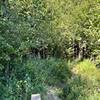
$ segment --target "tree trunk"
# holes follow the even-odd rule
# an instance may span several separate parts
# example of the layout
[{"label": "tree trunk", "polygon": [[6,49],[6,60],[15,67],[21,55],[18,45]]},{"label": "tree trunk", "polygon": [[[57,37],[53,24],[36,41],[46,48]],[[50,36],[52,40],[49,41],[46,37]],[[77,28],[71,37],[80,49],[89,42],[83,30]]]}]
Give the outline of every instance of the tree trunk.
[{"label": "tree trunk", "polygon": [[80,50],[79,43],[78,41],[74,40],[73,47],[74,51],[73,56],[74,59],[78,58]]}]

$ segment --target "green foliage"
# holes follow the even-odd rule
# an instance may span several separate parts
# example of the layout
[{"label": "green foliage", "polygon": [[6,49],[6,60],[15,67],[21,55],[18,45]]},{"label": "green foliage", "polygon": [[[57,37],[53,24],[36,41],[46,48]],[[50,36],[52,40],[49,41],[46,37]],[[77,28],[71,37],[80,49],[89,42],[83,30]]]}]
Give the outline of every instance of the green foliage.
[{"label": "green foliage", "polygon": [[[95,90],[92,85],[88,86],[88,84],[92,84],[91,81],[94,81],[94,84],[99,82],[100,70],[98,69],[100,65],[100,7],[100,0],[1,0],[0,3],[0,61],[0,99],[3,100],[25,100],[29,99],[32,93],[44,93],[46,90],[46,86],[50,85],[51,86],[58,86],[62,83],[66,83],[69,79],[68,86],[64,90],[63,99],[75,100],[96,100],[99,96],[99,95]],[[70,79],[72,75],[70,66],[74,65],[72,62],[68,66],[68,63],[65,59],[70,60],[77,58],[84,61],[82,62],[74,63],[76,68],[73,68],[73,73],[81,76],[74,79]],[[86,58],[95,60],[93,64],[90,60],[82,60]],[[82,97],[87,94],[90,94],[86,98]],[[95,67],[95,63],[96,64],[98,68]],[[96,92],[92,94],[91,92]],[[53,57],[52,59],[49,57]],[[46,59],[39,59],[44,58]],[[88,87],[88,89],[85,88]]]},{"label": "green foliage", "polygon": [[[100,79],[99,81],[100,72],[99,72],[100,70],[98,70],[93,62],[89,60],[85,60],[81,62],[77,62],[79,63],[75,64],[74,67],[72,71],[73,73],[72,78],[70,78],[63,89],[62,98],[64,100],[65,100],[65,98],[69,100],[99,100],[100,96],[99,89]],[[75,66],[76,65],[76,68]]]},{"label": "green foliage", "polygon": [[[39,78],[44,80],[39,80],[42,81],[43,81],[47,83],[48,84],[56,85],[57,83],[67,81],[67,78],[71,76],[71,74],[68,68],[68,64],[64,61],[60,59],[55,59],[53,58],[51,59],[47,60],[49,59],[42,60],[34,59],[34,62],[33,60],[31,61],[29,60],[25,68],[27,68],[29,73],[32,75],[32,73],[34,78],[34,74],[37,76],[39,75]],[[37,73],[34,73],[35,71]],[[68,75],[68,77],[65,76]]]},{"label": "green foliage", "polygon": [[85,78],[78,76],[74,76],[74,78],[68,80],[68,84],[67,82],[66,87],[64,87],[62,96],[62,100],[66,100],[64,99],[71,100],[99,100],[100,96],[100,94],[98,90],[99,88],[99,83],[95,82],[97,81],[94,82]]},{"label": "green foliage", "polygon": [[[11,78],[10,77],[8,83],[5,83],[5,88],[2,88],[5,90],[1,90],[5,92],[5,94],[1,92],[2,94],[1,93],[1,98],[3,98],[5,100],[6,98],[10,100],[11,99],[15,99],[17,100],[22,99],[26,99],[24,100],[30,99],[31,94],[34,93],[39,93],[43,95],[46,93],[48,85],[49,86],[56,86],[60,84],[62,83],[60,82],[65,82],[67,81],[70,76],[71,78],[71,71],[70,73],[67,63],[63,60],[59,59],[55,59],[53,58],[42,60],[44,59],[39,59],[35,58],[37,59],[32,59],[28,60],[22,64],[20,63],[21,64],[16,64],[16,66],[14,67],[18,68],[14,70],[14,73],[12,73]],[[2,83],[1,85],[3,85]]]},{"label": "green foliage", "polygon": [[76,65],[76,69],[78,72],[77,73],[85,77],[89,78],[89,80],[100,80],[99,78],[100,74],[100,70],[96,68],[95,64],[89,60],[84,60],[84,61],[79,63],[79,64]]}]

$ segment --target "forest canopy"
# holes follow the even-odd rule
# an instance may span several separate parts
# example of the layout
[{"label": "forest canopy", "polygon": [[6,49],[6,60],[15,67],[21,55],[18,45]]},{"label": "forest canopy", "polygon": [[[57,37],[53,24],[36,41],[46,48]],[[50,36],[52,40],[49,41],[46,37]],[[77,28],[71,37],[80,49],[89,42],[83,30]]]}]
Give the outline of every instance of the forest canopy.
[{"label": "forest canopy", "polygon": [[[50,58],[59,59],[70,61],[76,61],[77,58],[79,62],[85,59],[89,59],[94,62],[97,66],[100,66],[100,0],[0,0],[0,54],[0,87],[2,87],[6,86],[6,88],[2,88],[0,91],[0,99],[4,100],[8,100],[9,99],[5,99],[6,97],[10,95],[9,92],[4,94],[8,94],[7,95],[3,95],[2,91],[6,91],[6,90],[9,86],[9,88],[10,93],[11,93],[13,85],[22,80],[22,81],[24,85],[25,75],[27,76],[30,70],[29,66],[25,67],[25,64],[27,61],[31,63],[32,62],[28,60],[31,59],[45,60],[38,63],[44,64],[46,65],[45,61]],[[58,75],[59,74],[63,76],[64,78],[63,73],[64,69],[61,69],[62,73],[58,72],[58,74],[56,74],[60,77],[62,77]],[[12,96],[9,100],[15,100],[19,100],[17,96],[15,99]],[[33,72],[29,75],[30,79],[35,76],[31,76]],[[59,66],[55,69],[51,69],[54,70],[59,70]],[[11,81],[12,82],[12,86],[10,86]],[[47,61],[47,62],[51,64],[51,62]],[[51,66],[56,66],[56,64],[55,64]],[[55,60],[53,60],[54,64]],[[73,99],[69,99],[67,100],[71,100]],[[59,60],[56,61],[60,62]],[[22,83],[17,83],[20,84]],[[21,93],[17,94],[18,95]]]}]

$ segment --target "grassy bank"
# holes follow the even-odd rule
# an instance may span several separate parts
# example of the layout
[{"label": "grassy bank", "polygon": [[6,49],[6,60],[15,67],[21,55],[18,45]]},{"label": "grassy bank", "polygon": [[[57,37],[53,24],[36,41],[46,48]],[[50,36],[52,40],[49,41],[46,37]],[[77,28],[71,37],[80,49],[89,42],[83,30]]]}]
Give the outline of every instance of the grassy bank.
[{"label": "grassy bank", "polygon": [[[89,60],[85,60],[80,62],[75,63],[60,59],[51,58],[49,59],[30,59],[21,64],[16,65],[17,69],[8,81],[8,83],[4,86],[2,82],[0,83],[1,91],[0,98],[3,100],[30,100],[30,98],[31,94],[35,93],[39,93],[43,96],[46,95],[47,90],[48,92],[48,87],[55,87],[54,90],[61,99],[62,100],[99,100],[100,98],[100,77],[99,79],[100,73],[100,69],[98,69],[96,68],[94,63]],[[57,91],[55,90],[58,89]],[[20,67],[20,71],[19,69]]]}]

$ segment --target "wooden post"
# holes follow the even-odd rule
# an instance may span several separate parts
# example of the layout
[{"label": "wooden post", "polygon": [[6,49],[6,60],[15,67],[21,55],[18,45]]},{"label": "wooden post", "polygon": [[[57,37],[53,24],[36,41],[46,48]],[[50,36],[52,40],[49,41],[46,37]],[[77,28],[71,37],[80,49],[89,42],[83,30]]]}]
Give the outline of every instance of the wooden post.
[{"label": "wooden post", "polygon": [[31,100],[41,100],[40,94],[32,94],[31,96]]}]

